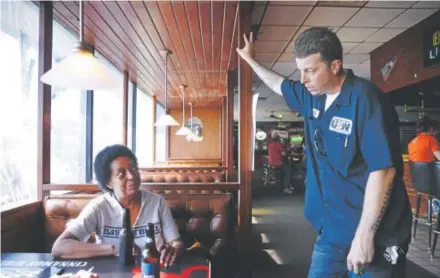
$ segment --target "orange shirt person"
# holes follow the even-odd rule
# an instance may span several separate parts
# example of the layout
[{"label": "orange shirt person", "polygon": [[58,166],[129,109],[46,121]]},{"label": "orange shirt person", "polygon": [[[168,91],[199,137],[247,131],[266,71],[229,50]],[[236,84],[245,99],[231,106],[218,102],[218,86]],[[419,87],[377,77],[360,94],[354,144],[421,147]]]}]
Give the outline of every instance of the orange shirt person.
[{"label": "orange shirt person", "polygon": [[417,121],[417,130],[418,134],[408,145],[408,149],[409,157],[410,161],[415,162],[432,162],[436,160],[440,160],[440,155],[439,144],[437,140],[434,136],[434,127],[432,121],[427,117],[423,117]]}]

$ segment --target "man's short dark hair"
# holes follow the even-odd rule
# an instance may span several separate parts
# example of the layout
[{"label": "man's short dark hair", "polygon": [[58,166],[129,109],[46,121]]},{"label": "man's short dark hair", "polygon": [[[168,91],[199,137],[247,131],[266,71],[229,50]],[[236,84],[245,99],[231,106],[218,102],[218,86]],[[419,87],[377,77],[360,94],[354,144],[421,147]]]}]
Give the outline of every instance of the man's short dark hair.
[{"label": "man's short dark hair", "polygon": [[417,120],[416,124],[417,132],[418,133],[424,132],[428,132],[432,127],[433,129],[433,122],[431,118],[427,116],[425,116]]},{"label": "man's short dark hair", "polygon": [[95,176],[99,186],[103,192],[113,192],[113,190],[106,186],[110,178],[111,171],[110,166],[111,162],[118,157],[124,156],[129,158],[135,162],[136,166],[138,165],[137,159],[134,153],[128,148],[126,146],[117,144],[118,145],[112,145],[105,148],[98,153],[95,158],[94,167]]},{"label": "man's short dark hair", "polygon": [[329,65],[335,60],[341,60],[342,63],[343,55],[343,50],[342,45],[339,39],[334,32],[327,28],[317,27],[313,27],[306,30],[302,33],[299,36],[295,41],[294,46],[294,57],[302,59],[314,54],[321,54],[321,59]]}]

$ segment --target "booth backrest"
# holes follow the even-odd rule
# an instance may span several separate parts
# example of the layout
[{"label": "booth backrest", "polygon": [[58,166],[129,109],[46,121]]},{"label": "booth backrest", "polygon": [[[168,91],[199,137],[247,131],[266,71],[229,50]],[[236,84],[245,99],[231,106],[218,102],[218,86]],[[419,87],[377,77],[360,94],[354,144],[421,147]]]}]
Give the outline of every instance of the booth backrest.
[{"label": "booth backrest", "polygon": [[[208,257],[215,257],[225,249],[229,244],[233,242],[234,226],[231,214],[232,210],[232,197],[229,193],[211,194],[164,194],[174,218],[187,248],[197,242],[200,250],[196,251]],[[45,198],[44,203],[45,229],[45,246],[50,250],[56,238],[65,230],[66,224],[69,220],[76,218],[90,200],[100,195],[97,194],[83,194],[79,195],[69,195],[49,196]]]}]

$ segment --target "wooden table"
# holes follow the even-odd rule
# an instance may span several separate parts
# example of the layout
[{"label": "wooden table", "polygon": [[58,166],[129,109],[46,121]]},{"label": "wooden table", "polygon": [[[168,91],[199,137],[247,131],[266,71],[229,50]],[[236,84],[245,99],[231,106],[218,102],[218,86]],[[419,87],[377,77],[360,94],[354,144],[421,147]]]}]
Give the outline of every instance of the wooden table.
[{"label": "wooden table", "polygon": [[[64,268],[64,273],[75,273],[81,269],[87,270],[94,266],[93,272],[98,273],[100,277],[105,278],[118,277],[125,278],[142,277],[133,273],[134,269],[139,267],[138,264],[132,267],[120,267],[117,257],[101,257],[86,259],[63,259],[53,258],[49,253],[1,253],[1,268],[0,272],[3,276],[8,271],[17,271],[17,276],[10,277],[32,277],[45,278],[55,274],[60,270]],[[185,255],[173,265],[161,271],[161,277],[209,278],[209,261],[205,259],[188,255]],[[180,274],[189,272],[194,269],[190,276],[181,276]],[[31,272],[36,274],[39,270],[38,276],[32,276]]]}]

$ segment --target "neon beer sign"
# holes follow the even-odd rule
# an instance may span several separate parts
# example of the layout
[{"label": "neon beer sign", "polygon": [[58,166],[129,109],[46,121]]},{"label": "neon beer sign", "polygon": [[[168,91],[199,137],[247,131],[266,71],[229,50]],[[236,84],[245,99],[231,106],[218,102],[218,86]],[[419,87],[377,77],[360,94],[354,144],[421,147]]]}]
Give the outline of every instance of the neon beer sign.
[{"label": "neon beer sign", "polygon": [[436,27],[428,30],[424,32],[423,40],[424,44],[423,43],[424,52],[423,50],[424,60],[424,66],[427,67],[438,64],[440,64],[440,27]]}]

